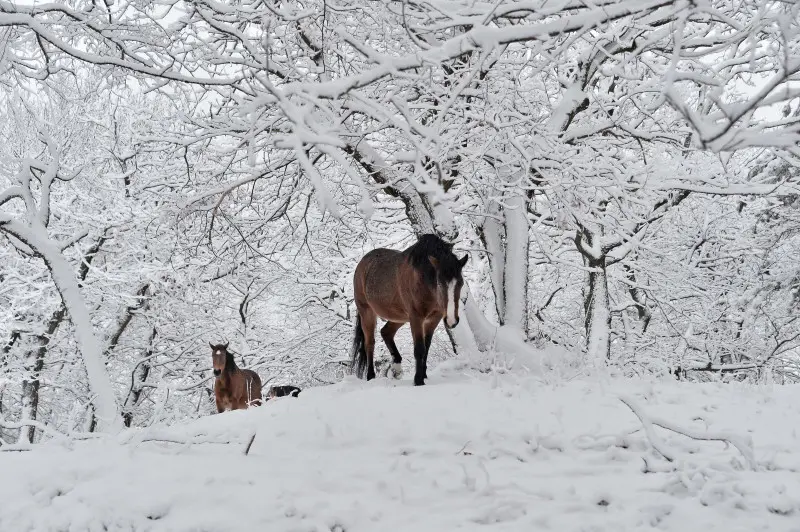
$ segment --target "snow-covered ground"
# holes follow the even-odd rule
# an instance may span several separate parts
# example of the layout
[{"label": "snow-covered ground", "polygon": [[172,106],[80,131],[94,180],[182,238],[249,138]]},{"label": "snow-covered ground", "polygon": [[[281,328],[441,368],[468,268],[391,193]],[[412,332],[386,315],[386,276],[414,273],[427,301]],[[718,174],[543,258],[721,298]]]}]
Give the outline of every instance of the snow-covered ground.
[{"label": "snow-covered ground", "polygon": [[[694,531],[800,531],[800,391],[798,387],[689,384],[612,379],[548,381],[518,374],[487,375],[460,371],[458,364],[444,364],[430,375],[429,386],[414,389],[408,380],[362,382],[350,378],[334,386],[304,390],[298,399],[278,399],[256,409],[210,416],[186,424],[128,431],[120,439],[45,444],[30,452],[0,452],[0,531],[110,530],[315,532],[496,530],[613,531],[657,530]],[[692,440],[660,428],[653,429],[663,451],[675,457],[670,463],[652,449],[639,420],[619,398],[622,393],[650,416],[702,433],[726,432],[741,436],[740,446],[752,442],[757,470],[750,470],[742,451],[720,442]],[[248,455],[243,453],[253,433],[255,437]]]}]

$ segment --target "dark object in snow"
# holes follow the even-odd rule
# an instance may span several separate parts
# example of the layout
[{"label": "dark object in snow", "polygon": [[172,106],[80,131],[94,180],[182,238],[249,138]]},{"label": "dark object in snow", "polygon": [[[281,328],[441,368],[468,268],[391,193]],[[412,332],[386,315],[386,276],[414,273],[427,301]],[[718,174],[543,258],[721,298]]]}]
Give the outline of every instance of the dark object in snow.
[{"label": "dark object in snow", "polygon": [[380,248],[368,252],[357,265],[353,280],[357,315],[351,354],[351,367],[358,378],[375,379],[375,371],[373,359],[377,318],[388,321],[381,329],[381,335],[393,359],[393,372],[396,378],[400,376],[402,358],[393,339],[397,330],[406,323],[411,323],[416,365],[414,385],[423,385],[427,375],[427,357],[434,331],[443,318],[448,328],[454,328],[459,322],[459,310],[460,294],[463,283],[462,270],[468,259],[466,255],[460,259],[453,254],[451,245],[431,233],[420,237],[417,243],[403,251]]},{"label": "dark object in snow", "polygon": [[215,345],[209,343],[212,350],[213,372],[215,377],[214,390],[218,414],[226,410],[246,409],[250,405],[262,405],[262,384],[259,375],[251,370],[238,368],[231,353],[227,350],[229,343]]},{"label": "dark object in snow", "polygon": [[281,385],[279,386],[272,386],[269,390],[266,395],[266,400],[278,397],[282,397],[286,396],[297,397],[301,391],[301,389],[295,386],[289,385]]}]

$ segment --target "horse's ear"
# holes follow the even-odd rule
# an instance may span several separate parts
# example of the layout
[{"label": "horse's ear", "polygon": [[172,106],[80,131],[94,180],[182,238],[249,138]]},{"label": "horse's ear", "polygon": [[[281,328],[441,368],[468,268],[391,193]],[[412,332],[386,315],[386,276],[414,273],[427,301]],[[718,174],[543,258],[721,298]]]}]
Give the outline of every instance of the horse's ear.
[{"label": "horse's ear", "polygon": [[438,260],[434,257],[429,255],[429,260],[435,269],[438,269],[439,265],[439,264]]},{"label": "horse's ear", "polygon": [[209,346],[213,349],[214,349],[214,345],[210,342],[209,341]]},{"label": "horse's ear", "polygon": [[225,343],[223,347],[226,349],[227,349],[229,345],[229,341]]},{"label": "horse's ear", "polygon": [[462,268],[465,266],[468,260],[469,255],[465,255],[462,259],[459,260],[459,263]]}]

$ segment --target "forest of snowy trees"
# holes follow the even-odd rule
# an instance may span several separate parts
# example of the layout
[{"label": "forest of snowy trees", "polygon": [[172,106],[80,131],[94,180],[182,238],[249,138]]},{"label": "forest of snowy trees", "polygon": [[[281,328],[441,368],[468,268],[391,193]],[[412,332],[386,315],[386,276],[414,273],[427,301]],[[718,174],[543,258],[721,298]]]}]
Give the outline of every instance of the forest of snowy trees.
[{"label": "forest of snowy trees", "polygon": [[[626,375],[660,374],[682,379],[800,380],[800,233],[800,3],[777,0],[526,0],[519,1],[183,0],[66,0],[51,4],[0,0],[0,443],[37,441],[43,433],[104,431],[208,414],[212,408],[209,342],[230,341],[238,362],[268,378],[310,387],[338,381],[346,372],[354,319],[352,272],[361,256],[374,247],[405,248],[421,234],[434,233],[454,243],[458,256],[468,253],[460,326],[435,335],[431,363],[462,354],[548,350],[573,354],[586,372],[604,365]],[[405,360],[412,359],[407,327],[397,335]],[[380,341],[376,357],[387,357]]]}]

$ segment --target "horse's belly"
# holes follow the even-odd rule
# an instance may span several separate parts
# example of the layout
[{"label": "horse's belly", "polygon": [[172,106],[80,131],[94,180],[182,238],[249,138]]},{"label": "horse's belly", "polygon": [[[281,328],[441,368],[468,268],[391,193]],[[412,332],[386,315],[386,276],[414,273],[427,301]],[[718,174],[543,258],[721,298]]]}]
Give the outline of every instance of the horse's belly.
[{"label": "horse's belly", "polygon": [[402,310],[384,307],[380,308],[373,306],[373,310],[375,311],[379,318],[384,319],[382,320],[398,323],[406,323],[410,321],[407,314]]}]

